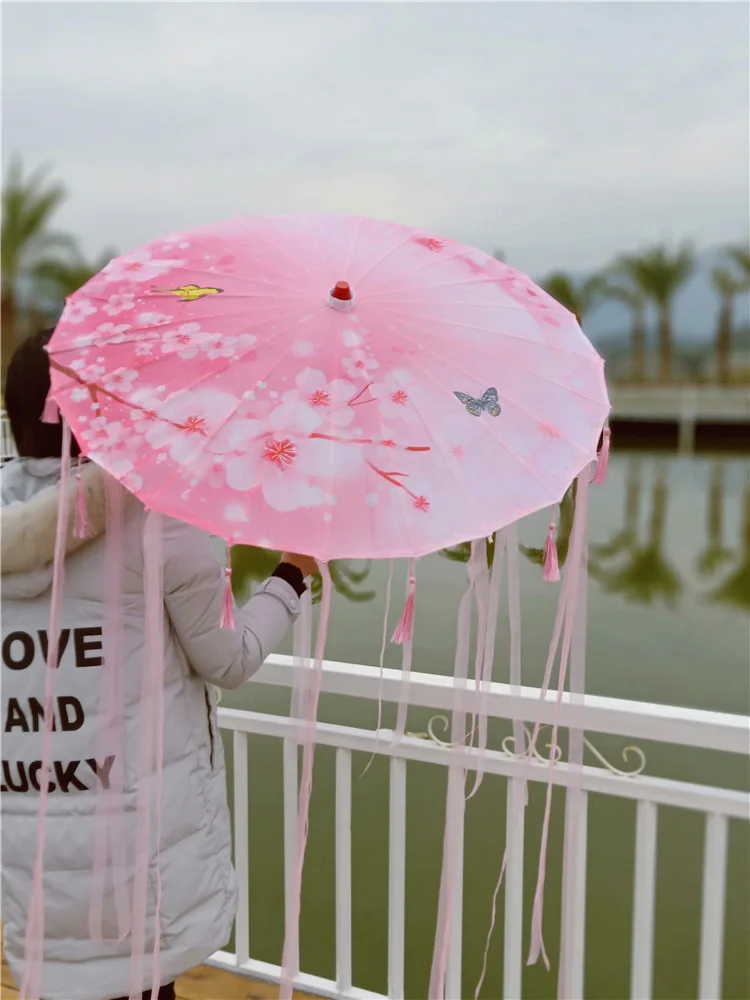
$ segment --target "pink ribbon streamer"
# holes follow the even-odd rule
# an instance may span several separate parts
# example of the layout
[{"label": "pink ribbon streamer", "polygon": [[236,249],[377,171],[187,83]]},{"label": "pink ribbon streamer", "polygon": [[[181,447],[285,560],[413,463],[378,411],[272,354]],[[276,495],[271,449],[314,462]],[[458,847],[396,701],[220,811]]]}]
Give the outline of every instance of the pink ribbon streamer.
[{"label": "pink ribbon streamer", "polygon": [[[402,678],[395,730],[393,736],[393,743],[398,743],[404,736],[408,711],[408,698],[413,655],[413,624],[415,597],[417,560],[410,558],[408,568],[406,599],[406,609],[411,603],[411,629],[399,637],[399,643],[402,647]],[[396,641],[397,630],[392,641]]]},{"label": "pink ribbon streamer", "polygon": [[305,709],[305,724],[302,729],[303,762],[298,804],[297,840],[293,870],[293,879],[289,897],[289,909],[283,951],[279,1000],[291,1000],[294,980],[297,970],[299,951],[299,922],[301,907],[302,878],[309,825],[309,809],[311,793],[315,743],[315,726],[322,679],[322,667],[331,608],[331,579],[328,564],[321,562],[319,566],[323,584],[320,616],[317,635],[312,685]]},{"label": "pink ribbon streamer", "polygon": [[[561,938],[558,977],[558,1000],[567,1000],[574,996],[574,985],[572,981],[572,940],[570,934],[570,923],[574,915],[568,911],[572,897],[570,889],[580,875],[575,869],[574,846],[576,842],[580,820],[580,790],[569,784],[566,794],[563,865],[563,909],[561,915]],[[588,545],[584,538],[582,558],[582,577],[580,582],[572,636],[569,686],[572,702],[579,701],[585,690],[588,595]],[[583,762],[583,730],[569,730],[568,768],[571,772],[580,774]],[[587,511],[589,500],[589,480],[583,480],[579,485],[577,504]]]},{"label": "pink ribbon streamer", "polygon": [[[144,970],[147,930],[149,872],[153,856],[156,861],[156,895],[154,919],[154,943],[152,967],[152,988],[158,994],[160,934],[161,880],[159,870],[159,844],[161,829],[163,762],[164,605],[163,588],[163,540],[161,514],[152,511],[147,514],[144,532],[144,594],[146,614],[146,652],[141,675],[141,688],[136,827],[135,872],[133,891],[133,903],[130,1000],[141,1000],[146,974]],[[155,789],[157,813],[155,850],[152,854],[151,821],[152,798]]]},{"label": "pink ribbon streamer", "polygon": [[[557,692],[555,719],[552,732],[548,780],[539,857],[538,873],[531,920],[531,938],[527,964],[535,964],[541,954],[547,970],[550,966],[543,939],[543,903],[554,769],[557,746],[559,708],[564,690],[580,588],[585,586],[587,571],[584,561],[586,549],[586,535],[588,511],[588,477],[591,471],[587,468],[585,474],[579,474],[574,525],[572,531],[565,582],[564,631]],[[533,752],[540,726],[537,722],[529,752]]]},{"label": "pink ribbon streamer", "polygon": [[[395,564],[393,558],[389,562],[389,570],[386,587],[384,613],[379,660],[378,710],[377,714],[376,745],[379,746],[382,721],[384,670],[385,654],[388,642],[388,626]],[[373,752],[359,778],[364,777],[375,759],[377,753]]]},{"label": "pink ribbon streamer", "polygon": [[118,928],[118,940],[122,940],[130,933],[131,921],[128,879],[124,800],[124,776],[125,742],[123,692],[123,612],[122,608],[124,569],[124,493],[114,478],[106,477],[107,516],[105,546],[105,569],[106,581],[105,604],[104,659],[100,682],[97,754],[102,761],[111,753],[114,758],[107,790],[101,784],[97,787],[94,823],[92,881],[89,911],[90,938],[96,942],[103,942],[102,918],[106,882],[108,841],[112,855],[112,878]]},{"label": "pink ribbon streamer", "polygon": [[[461,862],[461,823],[465,810],[464,786],[466,770],[458,765],[451,765],[449,772],[443,854],[436,933],[429,990],[430,1000],[442,1000],[445,994],[445,983],[450,933],[454,916],[457,875]],[[458,709],[459,703],[464,703],[470,651],[472,602],[477,580],[482,573],[487,574],[486,544],[483,538],[481,542],[473,541],[468,566],[468,585],[459,606],[454,673],[451,750],[466,746],[466,711]]]},{"label": "pink ribbon streamer", "polygon": [[45,692],[41,763],[39,775],[40,794],[37,833],[37,850],[32,879],[32,884],[24,943],[24,965],[20,990],[21,1000],[39,1000],[42,987],[44,955],[44,930],[45,924],[43,875],[44,863],[45,831],[52,745],[52,729],[54,721],[54,699],[63,604],[65,571],[65,555],[71,497],[70,493],[71,477],[71,431],[68,422],[63,420],[61,463],[60,496],[54,552],[53,575],[50,604],[49,642],[45,673]]},{"label": "pink ribbon streamer", "polygon": [[494,558],[488,586],[488,612],[483,623],[481,614],[482,590],[481,584],[477,589],[478,605],[480,609],[478,626],[477,651],[482,650],[482,662],[481,673],[477,680],[478,690],[478,702],[474,714],[475,721],[472,725],[472,737],[476,728],[478,757],[474,785],[466,800],[472,798],[481,785],[484,773],[484,762],[487,743],[488,705],[494,662],[501,582],[506,545],[506,532],[500,532],[496,537]]}]

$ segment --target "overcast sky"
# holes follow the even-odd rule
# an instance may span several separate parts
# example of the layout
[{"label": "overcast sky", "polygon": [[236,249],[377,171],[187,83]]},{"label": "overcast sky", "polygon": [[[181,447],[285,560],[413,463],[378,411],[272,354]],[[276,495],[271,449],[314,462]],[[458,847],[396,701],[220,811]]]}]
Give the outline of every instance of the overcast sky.
[{"label": "overcast sky", "polygon": [[741,3],[173,3],[142,3],[3,3],[3,163],[17,150],[29,166],[50,159],[71,193],[57,223],[78,234],[89,254],[111,244],[123,251],[170,231],[240,213],[310,210],[359,213],[411,223],[491,249],[502,246],[514,264],[535,274],[554,266],[597,267],[615,252],[660,238],[688,236],[707,246],[747,235],[749,151],[748,5]]}]

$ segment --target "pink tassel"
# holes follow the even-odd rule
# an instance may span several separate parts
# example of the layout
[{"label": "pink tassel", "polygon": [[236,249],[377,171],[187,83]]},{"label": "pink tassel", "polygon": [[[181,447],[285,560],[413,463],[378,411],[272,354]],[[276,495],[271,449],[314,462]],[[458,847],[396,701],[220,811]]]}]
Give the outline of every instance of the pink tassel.
[{"label": "pink tassel", "polygon": [[412,640],[413,636],[415,605],[415,587],[416,583],[413,568],[410,564],[409,585],[408,593],[400,620],[397,625],[391,638],[393,644],[403,645]]},{"label": "pink tassel", "polygon": [[60,421],[60,410],[50,391],[47,395],[41,419],[42,422],[48,424],[58,424]]},{"label": "pink tassel", "polygon": [[603,433],[603,441],[602,446],[598,454],[592,482],[594,484],[601,485],[606,481],[606,477],[610,450],[610,444],[611,432],[609,426],[605,426]]},{"label": "pink tassel", "polygon": [[560,574],[557,547],[554,535],[555,531],[555,521],[551,522],[545,545],[545,552],[543,574],[543,580],[546,582],[555,582],[560,580]]},{"label": "pink tassel", "polygon": [[225,572],[225,587],[221,618],[219,627],[234,630],[236,627],[234,613],[234,606],[232,586],[232,573],[230,547],[227,545],[227,564]]},{"label": "pink tassel", "polygon": [[82,460],[79,455],[76,476],[77,487],[76,500],[76,509],[74,531],[74,537],[80,539],[85,539],[91,536],[91,526],[87,514],[86,499],[82,481]]}]

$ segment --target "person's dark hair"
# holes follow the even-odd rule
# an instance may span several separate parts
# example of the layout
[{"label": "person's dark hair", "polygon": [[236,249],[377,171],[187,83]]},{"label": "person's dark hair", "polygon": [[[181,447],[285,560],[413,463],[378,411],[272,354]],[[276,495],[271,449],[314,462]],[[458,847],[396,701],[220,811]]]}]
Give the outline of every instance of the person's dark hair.
[{"label": "person's dark hair", "polygon": [[[4,395],[6,410],[19,455],[28,458],[60,457],[62,452],[62,423],[52,424],[43,423],[41,419],[50,385],[49,357],[45,348],[54,331],[49,328],[29,337],[15,350],[8,368]],[[71,443],[71,455],[76,458],[81,450],[73,437]]]}]

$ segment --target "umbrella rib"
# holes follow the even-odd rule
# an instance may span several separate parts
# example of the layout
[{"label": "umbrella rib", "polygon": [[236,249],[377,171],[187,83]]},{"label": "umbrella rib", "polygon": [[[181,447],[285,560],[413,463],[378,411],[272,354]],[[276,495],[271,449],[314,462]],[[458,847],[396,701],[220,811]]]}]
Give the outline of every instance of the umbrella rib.
[{"label": "umbrella rib", "polygon": [[[296,252],[296,243],[289,241],[282,247],[277,246],[265,233],[258,233],[252,226],[246,217],[239,217],[242,227],[255,239],[261,239],[284,258],[289,261],[292,266],[300,266],[299,258],[297,253],[289,253],[293,245]],[[318,290],[316,271],[320,274],[320,268],[310,267],[311,262],[316,262],[316,258],[303,255],[301,265],[305,272],[305,277],[311,279],[314,283],[310,289],[311,293]],[[283,215],[270,217],[275,220],[291,218]]]},{"label": "umbrella rib", "polygon": [[[573,395],[585,400],[598,406],[604,405],[599,400],[575,389],[571,386],[568,386],[549,377],[524,366],[515,361],[504,358],[499,358],[482,348],[472,345],[472,350],[493,360],[516,369],[551,385],[556,385],[559,389],[563,389]],[[420,326],[419,331],[432,340],[438,340],[442,343],[455,345],[455,341],[451,341],[444,337],[440,337],[425,327]],[[512,334],[496,333],[497,338],[508,337],[513,340],[520,340],[529,343],[529,341],[524,341],[524,337],[514,337]],[[412,316],[420,318],[416,313],[395,313],[395,317]],[[461,326],[461,324],[450,320],[446,320],[441,318],[440,323],[451,323],[452,326]],[[577,353],[575,357],[586,361],[590,360]],[[484,327],[473,327],[470,329],[482,331]],[[603,364],[602,359],[596,354],[596,360]],[[424,349],[424,345],[416,341],[417,344]],[[591,358],[589,363],[593,364],[595,359]],[[423,316],[422,319],[429,320],[429,317]],[[542,347],[546,350],[546,345],[537,345]],[[435,357],[441,357],[441,360],[447,360],[439,355]],[[447,361],[446,364],[453,364],[453,362]],[[468,372],[462,372],[463,375],[468,375]],[[487,330],[486,332],[496,332]],[[518,409],[523,409],[520,405]],[[561,347],[557,350],[563,350]],[[531,416],[530,412],[527,416]],[[462,328],[467,330],[467,327]],[[410,335],[407,332],[406,336]],[[525,413],[529,412],[524,410]],[[469,377],[474,378],[474,376]]]},{"label": "umbrella rib", "polygon": [[[200,318],[187,317],[183,320],[157,325],[131,327],[132,332],[141,331],[146,334],[161,331],[162,335],[172,331],[182,325],[193,322],[199,322],[203,323],[235,317],[240,317],[245,314],[241,311],[232,313],[212,313]],[[162,337],[158,335],[149,338],[145,336],[127,336],[122,339],[108,343],[98,344],[93,342],[88,345],[67,345],[49,350],[50,355],[61,355],[66,353],[79,351],[82,346],[87,346],[103,348],[121,346],[125,344],[152,343],[159,343]],[[263,324],[269,320],[265,319],[254,321],[253,326],[243,327],[239,330],[229,334],[211,334],[207,331],[200,331],[209,336],[233,336],[253,330],[259,324]],[[270,302],[269,306],[277,307],[276,303]]]},{"label": "umbrella rib", "polygon": [[[495,329],[458,322],[441,316],[439,322],[445,324],[456,326],[465,331],[474,331],[493,335],[497,338],[511,339],[542,348],[546,351],[553,351],[573,356],[584,361],[591,363],[595,361],[602,362],[601,358],[592,347],[593,356],[576,352],[566,347],[546,343],[539,343],[528,338],[519,336],[517,334],[502,332]],[[393,314],[398,318],[409,317],[430,322],[432,318],[420,313],[405,312],[399,309]],[[512,305],[505,306],[498,304],[497,309],[508,309],[512,311],[517,311]],[[382,304],[379,308],[388,309],[388,304]],[[585,339],[585,335],[581,334],[581,338]],[[523,310],[522,305],[517,308]],[[429,336],[436,336],[431,332]],[[464,306],[468,303],[459,303]]]},{"label": "umbrella rib", "polygon": [[[459,251],[447,257],[438,257],[433,254],[433,259],[427,261],[417,267],[412,268],[407,272],[403,272],[396,278],[387,278],[375,283],[368,288],[368,293],[373,290],[386,287],[406,274],[408,276],[427,270],[440,264],[462,258],[472,251],[468,247],[458,244],[461,248]],[[409,231],[409,235],[401,242],[392,248],[382,259],[384,260],[390,253],[394,252],[413,240],[415,236],[414,231]],[[378,266],[382,261],[377,262],[366,274],[371,274],[375,266]]]}]

